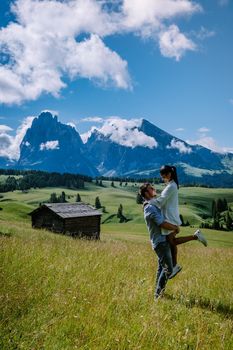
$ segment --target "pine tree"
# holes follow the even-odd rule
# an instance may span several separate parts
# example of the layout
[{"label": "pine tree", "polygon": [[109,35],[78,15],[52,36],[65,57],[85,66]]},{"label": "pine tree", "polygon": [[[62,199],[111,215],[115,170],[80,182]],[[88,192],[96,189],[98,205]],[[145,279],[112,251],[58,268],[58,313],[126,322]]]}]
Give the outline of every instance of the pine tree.
[{"label": "pine tree", "polygon": [[224,211],[227,211],[228,209],[228,204],[226,198],[224,198],[223,203],[223,207]]},{"label": "pine tree", "polygon": [[216,202],[214,199],[212,202],[212,218],[216,219],[214,218],[216,218],[217,209]]},{"label": "pine tree", "polygon": [[56,193],[51,193],[49,202],[52,203],[57,203],[58,201],[58,199]]},{"label": "pine tree", "polygon": [[123,211],[123,207],[121,203],[118,208],[117,217],[117,218],[121,219],[119,221],[120,223],[127,222],[127,218],[124,216]]},{"label": "pine tree", "polygon": [[111,185],[113,187],[115,187],[114,182],[112,180]]},{"label": "pine tree", "polygon": [[81,202],[81,197],[79,193],[77,193],[76,198],[76,202]]},{"label": "pine tree", "polygon": [[121,203],[118,208],[117,217],[120,218],[122,217],[123,213],[123,207]]},{"label": "pine tree", "polygon": [[230,215],[229,211],[227,211],[226,218],[226,226],[227,230],[231,230],[232,228],[232,219]]},{"label": "pine tree", "polygon": [[217,202],[216,207],[217,205],[217,212],[221,213],[222,212],[224,211],[224,204],[222,200],[223,199],[218,199]]},{"label": "pine tree", "polygon": [[141,197],[140,193],[137,193],[136,202],[138,204],[143,204],[144,201],[142,195]]},{"label": "pine tree", "polygon": [[184,220],[182,214],[180,214],[181,226],[186,226],[184,224]]},{"label": "pine tree", "polygon": [[60,202],[63,203],[67,202],[66,201],[66,195],[64,191],[62,191],[60,198]]},{"label": "pine tree", "polygon": [[99,197],[96,197],[95,201],[95,205],[96,209],[100,209],[102,207],[101,204]]}]

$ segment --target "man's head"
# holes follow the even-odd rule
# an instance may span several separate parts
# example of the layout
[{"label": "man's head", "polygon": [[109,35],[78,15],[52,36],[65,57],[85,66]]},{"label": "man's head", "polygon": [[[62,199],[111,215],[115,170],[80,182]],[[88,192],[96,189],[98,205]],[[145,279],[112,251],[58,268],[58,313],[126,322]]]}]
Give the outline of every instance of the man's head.
[{"label": "man's head", "polygon": [[146,200],[150,200],[151,199],[155,196],[156,196],[156,191],[154,187],[149,183],[146,183],[142,185],[139,190],[140,195]]}]

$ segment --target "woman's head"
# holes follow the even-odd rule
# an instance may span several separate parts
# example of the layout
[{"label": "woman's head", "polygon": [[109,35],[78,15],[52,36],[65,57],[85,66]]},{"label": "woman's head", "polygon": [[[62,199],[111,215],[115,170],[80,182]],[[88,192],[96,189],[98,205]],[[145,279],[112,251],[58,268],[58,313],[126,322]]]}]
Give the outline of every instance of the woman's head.
[{"label": "woman's head", "polygon": [[178,189],[179,188],[179,184],[177,174],[176,167],[174,166],[165,165],[160,168],[160,174],[164,182],[167,183],[173,180],[174,180],[177,185]]}]

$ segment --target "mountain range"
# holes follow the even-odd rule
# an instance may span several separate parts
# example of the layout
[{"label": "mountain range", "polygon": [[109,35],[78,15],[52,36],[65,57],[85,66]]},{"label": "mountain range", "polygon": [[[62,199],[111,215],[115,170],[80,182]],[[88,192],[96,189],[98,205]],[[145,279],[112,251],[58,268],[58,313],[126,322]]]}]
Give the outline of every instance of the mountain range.
[{"label": "mountain range", "polygon": [[233,187],[233,154],[229,153],[225,154],[217,153],[198,145],[192,145],[164,131],[145,119],[127,121],[114,118],[102,128],[92,128],[85,137],[79,134],[75,127],[59,122],[57,116],[53,116],[50,112],[42,112],[38,117],[34,119],[31,126],[26,132],[20,146],[20,158],[13,163],[6,159],[0,158],[0,168],[12,167],[20,169],[32,169],[48,171],[78,173],[93,176],[112,176],[142,178],[159,176],[159,168],[164,164],[172,164],[177,166],[179,177],[182,182],[224,187]]}]

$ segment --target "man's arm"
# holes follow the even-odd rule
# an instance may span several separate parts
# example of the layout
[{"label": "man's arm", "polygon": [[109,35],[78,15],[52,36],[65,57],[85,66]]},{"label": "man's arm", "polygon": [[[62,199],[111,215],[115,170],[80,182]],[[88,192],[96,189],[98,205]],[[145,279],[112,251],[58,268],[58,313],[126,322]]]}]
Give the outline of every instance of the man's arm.
[{"label": "man's arm", "polygon": [[176,231],[178,234],[180,230],[179,227],[179,226],[174,225],[168,222],[164,221],[163,223],[159,225],[160,227],[168,230]]},{"label": "man's arm", "polygon": [[149,206],[147,202],[147,204],[144,208],[144,210],[146,214],[146,216],[150,218],[150,220],[154,222],[157,226],[159,226],[164,222],[164,218],[160,211],[157,207],[150,205]]}]

